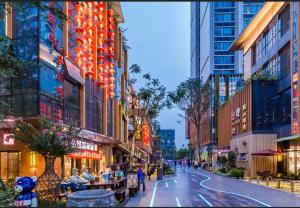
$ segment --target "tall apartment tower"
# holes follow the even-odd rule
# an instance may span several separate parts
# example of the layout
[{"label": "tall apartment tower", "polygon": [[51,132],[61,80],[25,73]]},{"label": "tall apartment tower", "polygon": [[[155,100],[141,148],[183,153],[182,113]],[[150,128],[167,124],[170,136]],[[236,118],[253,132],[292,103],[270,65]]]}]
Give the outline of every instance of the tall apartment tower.
[{"label": "tall apartment tower", "polygon": [[218,120],[217,116],[218,107],[226,101],[232,95],[236,92],[237,85],[243,76],[243,60],[241,52],[234,52],[228,50],[235,39],[260,9],[264,2],[249,2],[246,1],[242,2],[191,2],[191,60],[190,77],[201,77],[203,83],[210,83],[211,88],[210,99],[210,109],[204,117],[202,123],[200,131],[200,138],[201,146],[207,151],[209,156],[212,156],[213,150],[216,146],[217,142],[217,124]]}]

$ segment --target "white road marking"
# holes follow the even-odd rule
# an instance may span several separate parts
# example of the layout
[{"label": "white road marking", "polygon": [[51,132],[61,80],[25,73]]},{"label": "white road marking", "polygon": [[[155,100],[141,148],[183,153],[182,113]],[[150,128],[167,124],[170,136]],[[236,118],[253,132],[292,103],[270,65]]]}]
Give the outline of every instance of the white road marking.
[{"label": "white road marking", "polygon": [[173,180],[175,180],[173,179],[178,177],[171,177],[173,178],[165,179],[161,180],[156,182],[153,190],[151,199],[149,207],[153,207],[156,193],[156,191],[158,183],[165,181]]},{"label": "white road marking", "polygon": [[202,198],[211,208],[212,206],[212,205],[206,198],[205,200],[205,196],[204,198],[201,194],[198,194],[200,198]]},{"label": "white road marking", "polygon": [[176,179],[173,180],[175,181],[173,182],[178,183]]},{"label": "white road marking", "polygon": [[165,185],[167,189],[168,187],[168,183],[166,181]]},{"label": "white road marking", "polygon": [[157,187],[157,183],[156,182],[152,195],[150,205],[150,207],[153,207],[154,201],[155,196]]},{"label": "white road marking", "polygon": [[[201,186],[207,189],[219,192],[226,193],[234,195],[239,196],[252,200],[261,204],[267,207],[271,207],[271,206],[263,202],[253,198],[237,193],[226,191],[221,190],[208,187],[203,184],[203,182],[205,182],[211,180],[211,178],[209,176],[198,173],[194,173],[205,177],[208,178],[200,182],[200,186]],[[189,172],[191,173],[190,170]]]},{"label": "white road marking", "polygon": [[197,183],[197,182],[193,177],[192,179],[193,181]]},{"label": "white road marking", "polygon": [[181,207],[181,205],[178,198],[177,197],[175,198],[177,203],[177,207]]}]

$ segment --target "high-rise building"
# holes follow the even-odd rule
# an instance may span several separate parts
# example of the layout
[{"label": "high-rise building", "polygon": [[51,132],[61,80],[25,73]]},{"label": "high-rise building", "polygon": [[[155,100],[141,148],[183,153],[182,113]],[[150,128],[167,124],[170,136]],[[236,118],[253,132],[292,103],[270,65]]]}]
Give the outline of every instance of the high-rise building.
[{"label": "high-rise building", "polygon": [[227,100],[235,93],[243,74],[243,64],[242,53],[228,50],[235,39],[238,35],[262,6],[263,2],[191,2],[191,62],[190,77],[200,77],[204,83],[210,84],[211,93],[210,94],[210,108],[203,118],[200,133],[200,138],[201,146],[206,148],[202,151],[208,151],[208,155],[212,155],[212,151],[217,143],[217,135],[218,110],[219,106]]},{"label": "high-rise building", "polygon": [[173,129],[161,129],[159,130],[160,140],[160,148],[163,154],[164,159],[170,160],[168,159],[174,159],[176,149],[175,142],[175,130]]}]

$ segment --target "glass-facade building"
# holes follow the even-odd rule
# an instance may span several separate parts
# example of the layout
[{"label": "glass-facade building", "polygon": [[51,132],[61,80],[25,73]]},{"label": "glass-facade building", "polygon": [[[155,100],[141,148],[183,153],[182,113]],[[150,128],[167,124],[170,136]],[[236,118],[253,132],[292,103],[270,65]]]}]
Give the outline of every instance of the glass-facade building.
[{"label": "glass-facade building", "polygon": [[239,34],[265,3],[261,2],[229,2],[231,1],[221,2],[191,2],[191,62],[190,77],[201,77],[204,83],[209,83],[211,91],[210,102],[210,109],[202,123],[205,128],[199,131],[205,132],[200,139],[202,146],[208,146],[210,150],[214,149],[211,145],[217,144],[217,139],[218,107],[222,104],[234,94],[239,86],[243,73],[243,60],[241,52],[229,51],[229,48]]},{"label": "glass-facade building", "polygon": [[175,144],[175,130],[173,129],[161,129],[159,130],[160,142],[160,148],[163,154],[163,158],[167,160],[174,159],[176,147]]},{"label": "glass-facade building", "polygon": [[[125,66],[124,51],[121,46],[121,32],[118,28],[118,24],[124,21],[122,15],[113,18],[115,25],[115,38],[112,44],[119,45],[118,49],[114,50],[115,57],[112,61],[114,65],[114,84],[115,96],[108,96],[96,80],[90,76],[85,76],[85,70],[78,65],[78,23],[76,19],[78,15],[78,2],[52,2],[42,2],[53,6],[67,14],[69,21],[65,22],[49,10],[35,7],[28,3],[22,4],[22,8],[12,6],[12,12],[4,15],[0,22],[0,35],[7,36],[14,39],[12,53],[17,57],[24,60],[30,61],[30,65],[25,65],[13,76],[6,74],[0,74],[0,117],[11,115],[17,117],[29,118],[33,120],[40,116],[45,117],[55,122],[67,124],[71,122],[76,122],[78,126],[83,128],[82,134],[77,143],[82,150],[103,155],[103,157],[95,159],[87,158],[80,159],[64,157],[65,171],[61,172],[60,161],[56,163],[55,169],[58,170],[57,174],[71,175],[71,169],[75,167],[79,169],[84,165],[90,168],[92,172],[97,173],[108,165],[114,162],[112,158],[112,147],[102,145],[122,138],[122,142],[127,141],[127,117],[123,115],[125,111],[120,111],[122,101],[124,106],[126,85],[125,74]],[[25,175],[40,174],[42,162],[35,169],[35,173],[25,165],[20,165],[23,163],[27,164],[30,157],[29,151],[23,146],[15,142],[14,145],[0,145],[0,176],[6,182],[13,179],[20,174]],[[0,142],[2,142],[9,131],[8,129],[0,129]],[[105,8],[113,10],[112,6],[104,2]],[[83,2],[79,4],[89,7],[95,3],[87,4]],[[11,158],[19,158],[14,162],[10,164]],[[37,161],[44,161],[37,155]],[[118,8],[118,12],[122,11]]]}]

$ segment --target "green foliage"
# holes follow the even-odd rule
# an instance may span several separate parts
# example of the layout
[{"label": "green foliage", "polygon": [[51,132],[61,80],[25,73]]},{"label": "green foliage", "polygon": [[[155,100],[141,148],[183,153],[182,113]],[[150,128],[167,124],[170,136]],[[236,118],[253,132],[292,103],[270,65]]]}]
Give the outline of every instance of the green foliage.
[{"label": "green foliage", "polygon": [[239,168],[234,168],[232,169],[228,172],[230,177],[243,178],[244,176],[244,170]]},{"label": "green foliage", "polygon": [[176,159],[183,159],[188,156],[189,151],[187,151],[189,150],[185,148],[181,148],[177,150],[176,153]]},{"label": "green foliage", "polygon": [[4,186],[4,185],[1,180],[0,183],[0,207],[6,207],[13,206],[14,201],[14,197],[13,190]]},{"label": "green foliage", "polygon": [[71,139],[77,137],[81,129],[77,127],[74,123],[70,123],[70,125],[66,126],[54,123],[44,118],[40,117],[37,122],[37,125],[33,126],[32,124],[25,122],[21,119],[17,119],[14,131],[15,139],[27,145],[30,150],[35,151],[45,156],[45,154],[60,157],[76,151],[77,149],[71,144]]},{"label": "green foliage", "polygon": [[263,81],[272,80],[276,80],[276,76],[270,73],[270,71],[264,71],[266,70],[262,71],[256,73],[252,75],[251,79],[254,80],[259,80]]},{"label": "green foliage", "polygon": [[224,174],[228,172],[229,171],[225,168],[222,168],[218,170],[220,172]]},{"label": "green foliage", "polygon": [[220,163],[222,165],[226,165],[226,164],[228,161],[227,157],[223,156],[217,158],[218,163]]},{"label": "green foliage", "polygon": [[65,201],[61,201],[57,200],[58,201],[48,202],[50,201],[45,202],[41,201],[40,203],[39,201],[39,207],[44,208],[49,208],[47,207],[54,208],[64,208],[66,207],[66,203]]},{"label": "green foliage", "polygon": [[228,163],[230,168],[235,168],[236,166],[236,155],[234,151],[230,151],[228,154]]},{"label": "green foliage", "polygon": [[167,101],[167,106],[170,108],[175,106],[184,112],[190,119],[192,123],[196,126],[197,132],[197,139],[199,139],[200,129],[199,131],[201,120],[209,108],[209,84],[203,84],[201,78],[189,78],[178,85],[175,91],[168,92]]},{"label": "green foliage", "polygon": [[[132,91],[129,96],[133,99],[131,105],[135,106],[136,112],[133,112],[130,114],[138,116],[140,121],[136,120],[133,121],[133,124],[136,130],[140,126],[146,123],[151,124],[158,116],[160,112],[165,106],[166,88],[162,85],[158,79],[151,77],[150,73],[145,73],[142,77],[144,80],[144,85],[140,89]],[[141,68],[137,64],[133,64],[129,69],[131,74],[137,74],[141,72]],[[136,80],[131,82],[134,83]]]},{"label": "green foliage", "polygon": [[170,175],[175,173],[174,170],[172,170],[168,164],[163,164],[163,174],[166,175]]}]

